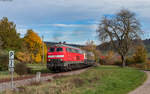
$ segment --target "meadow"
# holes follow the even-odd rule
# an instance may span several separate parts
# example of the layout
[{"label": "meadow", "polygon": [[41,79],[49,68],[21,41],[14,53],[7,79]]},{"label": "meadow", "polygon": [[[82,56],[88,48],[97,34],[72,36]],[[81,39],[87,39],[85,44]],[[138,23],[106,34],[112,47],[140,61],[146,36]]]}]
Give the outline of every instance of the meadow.
[{"label": "meadow", "polygon": [[90,69],[85,72],[78,75],[68,76],[66,76],[54,79],[53,81],[42,82],[39,84],[34,84],[26,86],[20,87],[18,87],[22,89],[18,91],[12,91],[14,92],[8,91],[4,92],[4,94],[6,93],[9,94],[9,93],[14,94],[126,94],[136,88],[143,83],[146,79],[146,74],[142,71],[131,68],[125,67],[127,68],[123,68],[115,66],[97,66],[99,67],[94,67]]}]

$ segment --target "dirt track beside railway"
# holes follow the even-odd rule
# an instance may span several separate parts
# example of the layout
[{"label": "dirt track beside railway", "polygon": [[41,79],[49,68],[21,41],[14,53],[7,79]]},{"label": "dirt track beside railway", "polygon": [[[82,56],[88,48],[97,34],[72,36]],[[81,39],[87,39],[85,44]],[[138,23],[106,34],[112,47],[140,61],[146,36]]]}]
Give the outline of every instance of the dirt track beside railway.
[{"label": "dirt track beside railway", "polygon": [[[41,82],[46,81],[51,81],[58,77],[72,75],[79,74],[87,70],[89,68],[85,68],[85,69],[76,70],[68,72],[58,73],[52,74],[54,73],[50,74],[42,74],[40,80]],[[21,80],[17,79],[19,80],[14,81],[14,89],[17,89],[17,87],[28,85],[31,85],[29,84],[33,82],[36,81],[36,79],[34,75],[33,77],[29,78],[24,77],[24,78],[21,79],[20,77]],[[10,81],[4,82],[6,81],[0,83],[0,92],[10,89],[11,89],[11,82]]]}]

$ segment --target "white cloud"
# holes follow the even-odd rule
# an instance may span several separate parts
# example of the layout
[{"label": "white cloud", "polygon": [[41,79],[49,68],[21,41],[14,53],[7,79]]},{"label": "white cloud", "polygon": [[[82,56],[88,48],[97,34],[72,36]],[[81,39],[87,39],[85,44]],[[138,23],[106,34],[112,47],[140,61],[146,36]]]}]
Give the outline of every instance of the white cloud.
[{"label": "white cloud", "polygon": [[[72,40],[79,39],[80,41],[84,41],[89,38],[93,39],[96,35],[95,31],[100,20],[102,15],[109,14],[113,14],[117,12],[122,8],[125,8],[130,10],[136,13],[138,18],[142,23],[143,27],[142,27],[144,31],[149,31],[150,29],[150,24],[149,26],[150,18],[149,14],[150,8],[150,0],[12,0],[12,2],[0,2],[0,18],[4,16],[7,16],[9,20],[14,21],[17,25],[18,27],[17,32],[21,33],[22,37],[26,32],[26,29],[35,29],[36,32],[40,35],[44,34],[47,36],[47,40],[54,40],[54,36],[55,37],[59,40],[71,40],[70,38],[74,39]],[[56,37],[54,33],[59,33],[60,35]],[[67,28],[73,28],[73,30],[68,31],[70,30]],[[74,33],[77,36],[70,36]],[[62,31],[58,28],[63,28]],[[50,28],[53,28],[56,27],[55,30]],[[83,40],[82,37],[86,37]],[[86,22],[84,23],[79,23],[81,22]],[[63,23],[68,23],[66,24]],[[78,23],[76,24],[73,23]],[[63,29],[65,28],[66,30]]]},{"label": "white cloud", "polygon": [[60,22],[63,21],[72,21],[88,19],[92,19],[97,20],[101,18],[99,17],[105,14],[111,14],[118,11],[121,8],[127,8],[133,11],[134,11],[140,16],[146,19],[148,18],[150,20],[149,14],[150,6],[150,0],[22,0],[13,0],[13,1],[8,3],[4,3],[0,2],[0,7],[1,5],[0,12],[1,12],[0,17],[4,16],[8,16],[9,18],[14,20],[18,23],[31,23],[29,24],[36,23],[52,22],[56,23],[54,21]]},{"label": "white cloud", "polygon": [[25,33],[26,35],[27,29],[19,29],[18,27],[17,32],[18,33],[20,33],[20,36],[23,37],[24,37]]},{"label": "white cloud", "polygon": [[71,28],[91,28],[96,29],[98,25],[96,24],[89,24],[91,25],[87,24],[52,24],[52,26],[60,27]]}]

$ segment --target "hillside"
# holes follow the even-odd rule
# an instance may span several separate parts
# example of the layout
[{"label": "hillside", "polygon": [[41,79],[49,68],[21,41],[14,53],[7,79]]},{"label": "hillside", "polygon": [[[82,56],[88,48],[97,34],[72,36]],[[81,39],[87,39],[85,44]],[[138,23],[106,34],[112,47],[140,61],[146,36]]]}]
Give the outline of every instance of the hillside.
[{"label": "hillside", "polygon": [[[111,47],[110,43],[107,42],[99,45],[97,45],[97,49],[101,50],[102,51],[107,51],[112,49],[112,45]],[[149,53],[150,53],[150,39],[144,39],[146,40],[142,40],[142,41],[146,48]],[[49,45],[54,45],[59,43],[57,42],[45,42],[48,48],[49,47],[51,46]],[[72,44],[65,44],[67,45],[77,47],[83,47],[86,45]],[[135,44],[138,44],[138,41],[135,41]]]},{"label": "hillside", "polygon": [[[107,42],[102,44],[101,44],[97,46],[97,50],[98,49],[102,51],[106,51],[111,50],[114,48],[110,45],[111,44]],[[148,53],[150,53],[150,39],[145,39],[147,40],[142,40],[142,42],[145,46],[145,48],[146,48]],[[135,45],[140,44],[140,42],[139,41],[135,41],[134,44]]]}]

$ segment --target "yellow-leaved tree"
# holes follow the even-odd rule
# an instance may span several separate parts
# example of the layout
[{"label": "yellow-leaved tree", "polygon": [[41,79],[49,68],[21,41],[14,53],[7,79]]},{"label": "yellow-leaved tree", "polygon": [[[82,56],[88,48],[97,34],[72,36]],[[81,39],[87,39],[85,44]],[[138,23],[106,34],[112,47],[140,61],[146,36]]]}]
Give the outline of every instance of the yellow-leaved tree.
[{"label": "yellow-leaved tree", "polygon": [[137,46],[135,49],[135,52],[133,56],[134,62],[135,63],[145,63],[147,59],[147,52],[144,46],[143,45],[139,45],[141,46]]},{"label": "yellow-leaved tree", "polygon": [[[43,46],[43,43],[41,39],[38,35],[38,34],[34,32],[34,31],[30,29],[31,30],[27,30],[27,32],[25,36],[24,37],[24,41],[26,45],[26,46],[28,49],[30,53],[30,55],[32,59],[31,58],[32,64],[34,62],[38,63],[42,62],[43,52],[43,48],[42,50]],[[46,56],[47,50],[46,44],[44,42],[44,56]]]}]

